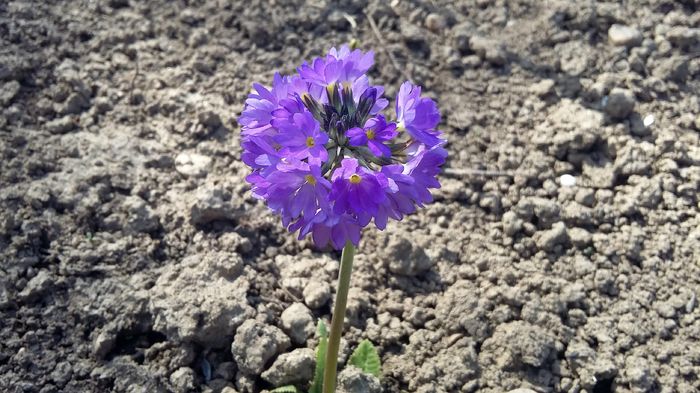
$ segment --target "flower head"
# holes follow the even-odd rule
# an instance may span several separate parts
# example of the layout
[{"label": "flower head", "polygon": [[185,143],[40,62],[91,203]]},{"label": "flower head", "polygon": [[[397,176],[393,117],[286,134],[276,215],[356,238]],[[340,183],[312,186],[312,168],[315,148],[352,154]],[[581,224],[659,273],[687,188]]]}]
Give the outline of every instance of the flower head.
[{"label": "flower head", "polygon": [[362,228],[373,222],[380,229],[386,228],[389,218],[399,220],[432,200],[429,189],[440,187],[437,177],[448,153],[442,148],[445,142],[436,128],[440,118],[435,102],[420,95],[421,89],[407,81],[401,86],[396,102],[396,121],[389,121],[381,112],[389,105],[381,86],[371,85],[366,74],[373,64],[373,54],[344,46],[339,49],[332,48],[327,55],[300,66],[296,75],[288,76],[275,75],[270,89],[255,83],[239,119],[242,129],[242,159],[253,171],[246,179],[251,185],[253,195],[265,201],[271,209],[282,217],[283,224],[292,232],[298,231],[300,239],[310,234],[318,247],[329,245],[340,250],[348,241],[358,245]]}]

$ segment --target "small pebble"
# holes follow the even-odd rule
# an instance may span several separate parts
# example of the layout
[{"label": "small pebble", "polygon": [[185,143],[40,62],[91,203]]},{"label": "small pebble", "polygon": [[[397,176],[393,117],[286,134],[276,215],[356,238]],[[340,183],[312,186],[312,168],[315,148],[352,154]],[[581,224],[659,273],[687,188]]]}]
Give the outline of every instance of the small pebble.
[{"label": "small pebble", "polygon": [[606,113],[613,118],[618,119],[625,119],[633,111],[636,101],[634,94],[630,90],[619,88],[613,88],[608,96],[608,98],[604,105]]},{"label": "small pebble", "polygon": [[641,32],[637,29],[633,27],[628,26],[619,24],[613,24],[608,31],[608,36],[611,43],[618,46],[635,46],[641,43],[643,38]]},{"label": "small pebble", "polygon": [[655,117],[653,114],[649,114],[644,117],[643,122],[644,126],[647,127],[651,126],[655,121]]},{"label": "small pebble", "polygon": [[177,172],[190,177],[202,177],[206,176],[212,161],[210,157],[194,153],[181,152],[175,159],[175,165]]},{"label": "small pebble", "polygon": [[439,33],[445,29],[446,23],[445,19],[442,15],[434,13],[430,13],[425,20],[425,24],[428,29],[435,33]]},{"label": "small pebble", "polygon": [[576,185],[576,179],[573,175],[565,174],[560,177],[560,182],[561,186],[568,187],[572,187]]}]

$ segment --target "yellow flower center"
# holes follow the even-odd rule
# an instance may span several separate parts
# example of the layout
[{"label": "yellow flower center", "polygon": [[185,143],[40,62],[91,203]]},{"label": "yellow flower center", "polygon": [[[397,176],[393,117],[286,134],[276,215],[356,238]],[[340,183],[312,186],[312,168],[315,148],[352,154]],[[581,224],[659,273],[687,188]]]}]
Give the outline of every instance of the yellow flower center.
[{"label": "yellow flower center", "polygon": [[359,184],[361,181],[361,177],[357,174],[352,174],[349,178],[350,183],[353,184]]},{"label": "yellow flower center", "polygon": [[305,175],[305,179],[307,183],[312,185],[316,185],[317,182],[315,178],[311,175]]},{"label": "yellow flower center", "polygon": [[397,125],[396,131],[399,132],[405,131],[405,125],[402,120],[402,122],[399,122]]},{"label": "yellow flower center", "polygon": [[307,147],[313,147],[315,144],[315,139],[314,141],[313,137],[309,136],[308,138],[307,136],[306,143]]},{"label": "yellow flower center", "polygon": [[375,131],[370,129],[371,130],[366,131],[366,135],[369,140],[373,140],[375,137],[376,136]]}]

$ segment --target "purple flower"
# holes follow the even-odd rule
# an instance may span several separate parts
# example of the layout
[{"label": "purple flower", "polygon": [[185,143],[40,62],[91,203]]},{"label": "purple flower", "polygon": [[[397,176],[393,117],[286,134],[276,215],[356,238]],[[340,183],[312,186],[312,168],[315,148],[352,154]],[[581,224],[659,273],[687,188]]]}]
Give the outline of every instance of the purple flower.
[{"label": "purple flower", "polygon": [[245,103],[245,107],[241,115],[238,120],[242,127],[244,134],[251,135],[256,135],[272,131],[271,122],[273,118],[272,114],[278,107],[279,100],[287,97],[288,91],[289,77],[283,77],[276,73],[274,77],[272,90],[269,90],[258,83],[252,84],[255,92],[250,94]]},{"label": "purple flower", "polygon": [[384,188],[388,186],[387,178],[382,173],[375,173],[369,169],[360,166],[357,160],[353,158],[346,158],[341,161],[341,166],[335,170],[332,176],[332,186],[330,197],[334,202],[334,212],[337,214],[347,213],[356,214],[363,226],[367,224],[372,216],[376,215],[380,205],[386,200]]},{"label": "purple flower", "polygon": [[378,156],[391,156],[391,152],[390,148],[382,143],[394,139],[398,133],[396,130],[396,124],[392,123],[387,123],[383,116],[379,115],[369,119],[365,123],[363,128],[355,127],[346,132],[352,146],[367,146],[371,152]]},{"label": "purple flower", "polygon": [[288,227],[291,232],[299,231],[299,241],[311,232],[314,243],[319,247],[324,247],[330,244],[336,249],[342,249],[347,241],[349,241],[358,246],[360,240],[362,227],[354,217],[348,214],[336,215],[335,213],[326,211],[319,211],[317,214],[308,218],[303,217]]},{"label": "purple flower", "polygon": [[437,180],[437,176],[440,172],[440,168],[444,163],[448,152],[439,145],[429,148],[424,145],[418,145],[414,154],[405,165],[404,173],[412,177],[415,183],[414,189],[417,194],[415,201],[418,206],[423,206],[423,204],[432,202],[432,196],[428,190],[431,188],[440,188],[440,184]]},{"label": "purple flower", "polygon": [[407,81],[402,84],[396,100],[396,113],[399,130],[406,130],[412,138],[419,142],[432,147],[433,146],[441,143],[440,132],[435,129],[440,120],[440,114],[434,101],[429,98],[420,97],[421,88]]},{"label": "purple flower", "polygon": [[311,162],[318,164],[325,162],[328,158],[328,153],[325,146],[329,139],[327,134],[321,130],[318,123],[309,112],[293,114],[291,121],[281,121],[277,122],[273,121],[272,124],[277,126],[280,133],[273,138],[282,148],[279,153],[281,156],[290,157],[302,160],[307,159]]},{"label": "purple flower", "polygon": [[421,88],[406,82],[401,86],[396,103],[396,121],[390,121],[379,113],[389,105],[382,87],[371,85],[366,73],[373,64],[373,54],[344,47],[332,49],[326,56],[300,66],[296,75],[286,76],[275,74],[271,88],[255,83],[240,116],[242,159],[253,171],[246,178],[255,197],[265,201],[272,211],[280,215],[284,226],[302,238],[310,234],[317,247],[343,248],[347,242],[359,243],[362,229],[373,221],[379,229],[385,229],[390,219],[399,220],[432,200],[430,189],[440,187],[437,178],[446,156],[440,131],[436,130],[440,116],[434,101],[420,96]]},{"label": "purple flower", "polygon": [[268,183],[265,198],[270,208],[282,215],[283,220],[287,222],[298,217],[302,213],[308,217],[315,215],[319,210],[329,210],[328,195],[332,184],[322,176],[320,167],[316,165],[310,165],[300,161],[292,160],[277,164],[277,170],[268,175],[265,179]]},{"label": "purple flower", "polygon": [[356,79],[364,75],[372,66],[374,62],[374,55],[372,51],[365,53],[359,50],[355,50],[351,51],[347,45],[342,45],[339,51],[333,47],[325,58],[318,58],[313,61],[312,64],[304,63],[298,68],[298,72],[301,77],[309,82],[323,86],[338,82],[342,83],[344,82],[352,84]]}]

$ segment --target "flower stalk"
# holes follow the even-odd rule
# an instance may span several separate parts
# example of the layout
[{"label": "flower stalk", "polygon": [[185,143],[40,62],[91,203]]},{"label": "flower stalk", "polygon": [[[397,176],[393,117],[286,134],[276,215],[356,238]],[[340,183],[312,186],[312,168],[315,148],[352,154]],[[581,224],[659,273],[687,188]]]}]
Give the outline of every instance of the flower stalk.
[{"label": "flower stalk", "polygon": [[330,331],[326,356],[323,383],[323,393],[333,393],[335,389],[339,348],[344,324],[348,295],[355,251],[354,245],[348,241],[342,251],[336,296]]}]

